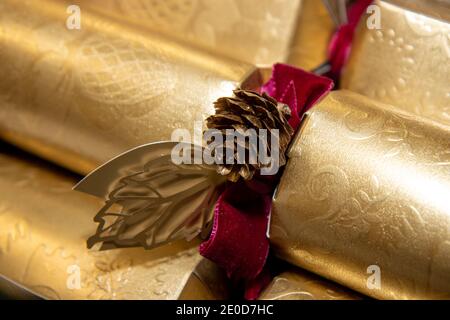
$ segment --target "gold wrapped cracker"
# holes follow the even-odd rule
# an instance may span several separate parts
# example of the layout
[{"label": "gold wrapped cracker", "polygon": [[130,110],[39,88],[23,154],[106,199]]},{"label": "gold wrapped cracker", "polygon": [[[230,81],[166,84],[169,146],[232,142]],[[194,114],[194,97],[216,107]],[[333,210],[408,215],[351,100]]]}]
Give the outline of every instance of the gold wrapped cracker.
[{"label": "gold wrapped cracker", "polygon": [[357,94],[345,91],[331,93],[308,113],[303,122],[289,153],[289,159],[274,199],[270,236],[277,255],[294,264],[357,291],[376,298],[399,299],[450,299],[450,293],[450,157],[450,131],[447,127],[399,111],[395,107],[384,105]]},{"label": "gold wrapped cracker", "polygon": [[220,55],[228,55],[251,63],[266,64],[284,60],[287,53],[292,35],[295,29],[297,14],[300,10],[302,0],[218,0],[214,1],[204,0],[189,0],[185,1],[171,0],[146,1],[140,0],[122,0],[105,2],[101,0],[87,0],[80,3],[81,8],[89,8],[127,22],[159,32],[185,42],[209,49]]},{"label": "gold wrapped cracker", "polygon": [[[186,128],[192,133],[195,121],[202,121],[214,112],[213,103],[219,97],[231,95],[233,89],[239,86],[248,89],[261,84],[260,75],[253,65],[217,55],[221,48],[208,52],[197,49],[195,40],[182,44],[160,34],[163,23],[157,31],[133,25],[124,21],[130,17],[135,22],[143,21],[132,14],[157,14],[158,10],[165,12],[173,7],[163,0],[155,11],[142,11],[143,1],[111,1],[106,5],[82,1],[79,5],[81,15],[79,29],[68,28],[73,11],[67,11],[70,3],[66,1],[47,0],[38,2],[30,0],[24,1],[5,0],[0,3],[0,33],[0,100],[0,137],[81,174],[85,174],[111,158],[131,148],[145,143],[170,139],[174,128]],[[308,0],[290,2],[284,1],[257,6],[251,0],[244,3],[231,2],[236,6],[247,6],[257,16],[267,18],[268,10],[274,6],[278,7],[277,16],[282,22],[279,28],[287,34],[282,47],[287,60],[286,46],[293,31],[285,31],[284,24],[295,25],[290,19],[284,19],[285,14],[294,15],[299,7],[300,34],[289,44],[296,48],[290,59],[298,65],[311,68],[323,61],[310,50],[301,51],[296,43],[312,43],[306,30],[309,14],[324,14],[322,4]],[[251,53],[246,47],[260,41],[252,37],[247,42],[238,37],[227,42],[219,36],[216,44],[223,44],[230,51]],[[239,25],[256,17],[251,15],[234,26],[243,32]],[[198,12],[213,4],[204,4],[191,10]],[[184,11],[180,9],[175,16],[182,20]],[[255,28],[260,35],[274,35]],[[210,21],[216,11],[208,13]],[[323,52],[324,44],[316,48]],[[115,19],[118,14],[125,19]],[[148,21],[152,26],[159,23]],[[319,28],[314,33],[317,38]],[[231,5],[226,10],[233,10]]]},{"label": "gold wrapped cracker", "polygon": [[342,88],[351,90],[365,95],[385,103],[391,104],[410,112],[439,122],[450,127],[450,97],[449,93],[450,81],[450,41],[450,3],[443,1],[415,1],[407,0],[385,1],[378,0],[374,3],[379,7],[381,29],[369,29],[366,25],[366,18],[362,20],[355,38],[351,56],[348,65],[344,71],[342,81]]},{"label": "gold wrapped cracker", "polygon": [[77,179],[57,171],[40,162],[35,164],[2,152],[0,158],[0,261],[0,279],[6,277],[5,281],[0,281],[0,290],[5,296],[30,298],[29,293],[17,289],[10,281],[17,283],[38,296],[50,299],[221,299],[227,298],[227,286],[224,275],[210,262],[204,259],[199,255],[196,242],[191,243],[179,242],[150,251],[138,249],[128,249],[98,252],[86,249],[86,238],[96,229],[92,222],[92,213],[96,211],[101,204],[93,198],[71,190]]},{"label": "gold wrapped cracker", "polygon": [[136,26],[148,28],[187,43],[197,45],[212,51],[219,55],[227,55],[249,63],[267,65],[277,62],[288,62],[307,69],[316,67],[326,60],[326,48],[333,26],[324,6],[319,0],[218,0],[213,1],[205,0],[159,0],[150,2],[141,0],[118,0],[114,1],[92,0],[83,0],[79,2],[81,9],[90,9]]},{"label": "gold wrapped cracker", "polygon": [[139,31],[92,13],[88,10],[82,11],[81,30],[66,28],[66,3],[58,1],[24,1],[4,0],[0,4],[0,31],[0,136],[42,156],[83,174],[131,147],[154,141],[169,140],[174,129],[183,128],[193,131],[194,121],[203,121],[205,117],[214,113],[213,103],[218,97],[231,95],[234,88],[239,85],[255,70],[253,66],[230,59],[221,58],[176,43],[146,30]]},{"label": "gold wrapped cracker", "polygon": [[303,270],[296,268],[292,268],[291,270],[283,272],[275,277],[261,295],[259,299],[262,300],[359,300],[363,298],[362,296],[323,278]]},{"label": "gold wrapped cracker", "polygon": [[301,3],[301,9],[297,21],[296,29],[293,35],[286,61],[289,64],[308,70],[312,70],[322,64],[327,60],[327,52],[329,42],[335,30],[335,26],[327,10],[322,1],[312,0],[303,0]]}]

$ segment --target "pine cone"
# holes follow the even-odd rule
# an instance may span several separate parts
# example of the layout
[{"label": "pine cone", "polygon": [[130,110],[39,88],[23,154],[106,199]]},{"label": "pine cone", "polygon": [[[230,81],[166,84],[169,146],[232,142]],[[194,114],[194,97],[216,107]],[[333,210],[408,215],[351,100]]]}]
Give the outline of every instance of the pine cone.
[{"label": "pine cone", "polygon": [[[273,129],[279,129],[279,165],[282,166],[286,163],[285,153],[289,143],[293,134],[293,130],[288,121],[290,114],[290,110],[288,106],[277,101],[265,93],[259,94],[255,92],[238,89],[234,91],[235,97],[224,97],[220,98],[214,103],[216,114],[207,118],[206,122],[208,129],[216,129],[222,132],[223,142],[223,153],[225,156],[226,148],[225,144],[226,136],[226,129],[244,130],[253,129],[259,134],[259,129],[267,129],[267,135],[269,140],[267,146],[266,154],[271,156],[270,141],[271,136],[270,131]],[[246,180],[251,179],[256,171],[268,165],[261,163],[259,157],[257,163],[251,165],[248,160],[249,148],[255,148],[256,152],[257,146],[250,146],[247,141],[245,146],[246,154],[246,159],[244,164],[237,163],[237,139],[234,140],[234,164],[222,164],[218,165],[218,173],[227,176],[228,180],[235,182],[241,177]]]}]

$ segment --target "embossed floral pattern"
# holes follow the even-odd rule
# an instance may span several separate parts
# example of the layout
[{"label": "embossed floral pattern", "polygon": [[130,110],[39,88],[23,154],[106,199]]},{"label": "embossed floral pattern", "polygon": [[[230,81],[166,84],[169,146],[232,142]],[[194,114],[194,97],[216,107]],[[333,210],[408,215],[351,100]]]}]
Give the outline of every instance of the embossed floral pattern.
[{"label": "embossed floral pattern", "polygon": [[[450,25],[447,20],[436,18],[449,7],[435,6],[434,13],[428,15],[383,1],[375,2],[381,9],[381,18],[382,30],[359,28],[360,33],[356,36],[354,48],[347,69],[344,74],[342,83],[343,87],[393,105],[418,115],[438,121],[446,126],[450,126],[450,94],[449,90],[450,76],[449,64],[450,54]],[[429,12],[434,11],[430,3]]]},{"label": "embossed floral pattern", "polygon": [[[380,104],[364,97],[348,92],[334,92],[313,108],[290,152],[289,160],[275,198],[271,229],[271,240],[278,254],[289,261],[359,291],[378,298],[402,299],[409,298],[448,298],[450,278],[450,259],[444,255],[449,250],[450,230],[450,209],[448,198],[450,191],[448,154],[450,150],[450,131],[432,121],[423,121],[413,116],[396,111],[396,107]],[[372,264],[381,268],[382,290],[369,290],[366,285],[367,269]]]}]

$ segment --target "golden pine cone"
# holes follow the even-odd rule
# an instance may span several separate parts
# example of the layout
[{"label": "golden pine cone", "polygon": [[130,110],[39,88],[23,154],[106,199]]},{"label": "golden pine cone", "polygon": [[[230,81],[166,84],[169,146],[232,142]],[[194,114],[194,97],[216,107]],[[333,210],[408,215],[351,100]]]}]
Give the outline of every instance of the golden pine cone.
[{"label": "golden pine cone", "polygon": [[[279,165],[282,166],[286,163],[285,153],[293,134],[293,130],[288,121],[290,114],[290,108],[285,104],[279,103],[274,99],[265,93],[261,94],[249,90],[236,89],[234,92],[235,97],[224,97],[220,98],[214,103],[215,109],[215,114],[206,119],[206,124],[209,129],[216,129],[221,131],[224,139],[223,148],[224,155],[226,151],[225,141],[226,135],[226,129],[244,130],[253,129],[259,134],[259,129],[267,129],[268,133],[268,140],[271,136],[270,133],[272,129],[279,129]],[[255,172],[268,165],[261,163],[259,157],[257,163],[253,164],[248,164],[248,159],[249,147],[254,147],[246,143],[245,147],[246,153],[246,160],[244,164],[235,163],[233,164],[222,164],[218,165],[218,173],[227,176],[228,180],[235,182],[241,177],[246,180],[252,179]],[[235,138],[234,145],[234,159],[237,160],[237,141]],[[270,143],[269,139],[267,146],[266,154],[271,156]]]}]

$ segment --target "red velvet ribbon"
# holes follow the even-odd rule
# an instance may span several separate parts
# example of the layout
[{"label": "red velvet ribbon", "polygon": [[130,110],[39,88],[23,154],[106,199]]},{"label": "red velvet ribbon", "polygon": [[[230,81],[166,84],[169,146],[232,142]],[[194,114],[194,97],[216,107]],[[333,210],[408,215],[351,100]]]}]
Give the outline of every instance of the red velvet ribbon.
[{"label": "red velvet ribbon", "polygon": [[334,34],[330,42],[328,49],[328,59],[331,65],[331,71],[326,75],[335,80],[339,79],[342,70],[346,64],[350,55],[353,40],[355,31],[362,16],[366,11],[368,6],[374,1],[372,0],[358,0],[349,7],[347,14],[348,23],[340,26]]},{"label": "red velvet ribbon", "polygon": [[[270,246],[267,233],[272,202],[273,191],[279,180],[280,175],[274,176],[258,176],[247,182],[230,183],[220,196],[215,206],[213,228],[209,239],[202,243],[200,247],[200,253],[205,257],[215,262],[225,270],[230,278],[245,281],[247,289],[245,297],[249,299],[256,299],[263,288],[270,280],[268,269],[264,269],[269,253]],[[289,105],[292,114],[289,123],[294,129],[298,128],[302,115],[333,88],[333,81],[327,78],[316,75],[288,65],[276,64],[273,68],[272,78],[260,89],[279,101]]]},{"label": "red velvet ribbon", "polygon": [[[200,247],[200,253],[205,257],[215,262],[225,270],[230,278],[246,281],[246,299],[256,299],[264,287],[271,279],[266,264],[270,249],[267,233],[272,202],[273,191],[280,178],[279,174],[275,176],[258,176],[247,182],[242,181],[234,184],[230,183],[219,198],[215,206],[213,228],[209,239],[202,243]],[[302,115],[333,88],[333,81],[288,65],[280,64],[274,64],[272,78],[260,89],[279,101],[290,106],[291,112],[290,125],[296,130],[299,126]],[[358,0],[348,9],[348,23],[339,27],[330,41],[328,56],[332,68],[328,75],[334,79],[339,79],[340,74],[348,59],[355,31],[361,17],[373,0]]]}]

